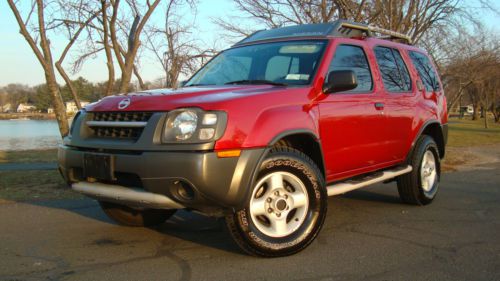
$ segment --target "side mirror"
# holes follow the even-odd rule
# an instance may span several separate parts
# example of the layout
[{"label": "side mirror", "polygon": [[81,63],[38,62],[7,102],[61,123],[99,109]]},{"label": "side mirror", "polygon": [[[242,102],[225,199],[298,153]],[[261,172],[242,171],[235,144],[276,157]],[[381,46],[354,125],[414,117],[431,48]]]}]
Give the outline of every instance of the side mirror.
[{"label": "side mirror", "polygon": [[180,89],[181,88],[184,87],[188,81],[186,80],[182,80],[184,81],[180,81],[178,84]]},{"label": "side mirror", "polygon": [[358,86],[357,80],[357,76],[354,71],[350,70],[336,70],[329,73],[325,82],[323,88],[324,93],[327,94],[337,92],[346,91],[354,89]]}]

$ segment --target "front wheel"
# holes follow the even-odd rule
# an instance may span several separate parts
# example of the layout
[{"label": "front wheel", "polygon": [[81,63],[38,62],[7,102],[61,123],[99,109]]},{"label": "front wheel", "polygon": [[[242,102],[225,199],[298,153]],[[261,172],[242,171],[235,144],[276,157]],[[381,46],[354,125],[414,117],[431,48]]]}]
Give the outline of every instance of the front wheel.
[{"label": "front wheel", "polygon": [[129,226],[142,227],[155,226],[163,223],[173,215],[177,211],[174,209],[170,210],[156,209],[138,209],[114,203],[102,201],[99,201],[100,206],[107,216],[114,220],[116,222],[122,225]]},{"label": "front wheel", "polygon": [[397,184],[400,197],[404,203],[420,205],[425,205],[431,203],[438,191],[440,178],[440,160],[438,148],[432,137],[423,134],[417,141],[409,163],[413,168],[412,172],[398,177]]},{"label": "front wheel", "polygon": [[253,255],[268,257],[286,256],[296,253],[307,247],[315,238],[323,225],[327,208],[327,196],[322,175],[317,167],[311,159],[299,151],[286,147],[275,147],[269,154],[262,164],[257,179],[245,208],[229,214],[225,219],[229,230],[237,244],[246,252]]}]

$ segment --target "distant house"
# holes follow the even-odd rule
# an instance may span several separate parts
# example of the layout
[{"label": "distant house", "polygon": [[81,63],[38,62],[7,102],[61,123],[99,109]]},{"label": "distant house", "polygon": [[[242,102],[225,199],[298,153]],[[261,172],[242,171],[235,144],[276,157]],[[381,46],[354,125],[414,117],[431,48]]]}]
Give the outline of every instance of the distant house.
[{"label": "distant house", "polygon": [[16,112],[21,113],[33,112],[37,109],[36,108],[34,105],[26,103],[20,103],[17,108]]},{"label": "distant house", "polygon": [[0,112],[4,112],[7,113],[12,112],[12,105],[9,103],[6,104],[1,106],[0,107]]},{"label": "distant house", "polygon": [[47,108],[47,113],[49,114],[53,114],[54,113],[54,109],[52,107],[48,107],[50,108]]},{"label": "distant house", "polygon": [[[78,109],[75,102],[71,101],[65,103],[66,109],[66,113],[74,113],[78,112]],[[80,103],[82,107],[82,108],[89,104],[89,102],[85,101],[81,101]]]}]

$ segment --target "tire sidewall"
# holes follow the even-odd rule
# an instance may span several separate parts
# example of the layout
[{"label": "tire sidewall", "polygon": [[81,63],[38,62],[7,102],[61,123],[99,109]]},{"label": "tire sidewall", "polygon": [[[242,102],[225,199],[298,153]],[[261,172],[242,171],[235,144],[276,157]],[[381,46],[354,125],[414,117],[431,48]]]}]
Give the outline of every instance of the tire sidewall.
[{"label": "tire sidewall", "polygon": [[[438,193],[441,174],[440,162],[440,158],[437,145],[433,139],[428,136],[424,136],[418,148],[418,153],[414,160],[413,167],[419,167],[415,171],[416,182],[417,184],[419,196],[421,203],[426,204],[433,200]],[[425,191],[422,186],[421,176],[421,168],[424,155],[427,151],[431,151],[434,157],[436,165],[436,169],[437,177],[430,191]]]},{"label": "tire sidewall", "polygon": [[[299,157],[291,153],[274,153],[262,163],[257,179],[254,184],[267,175],[271,173],[279,171],[292,173],[299,178],[307,189],[307,195],[309,199],[309,206],[306,217],[302,225],[295,231],[289,235],[284,237],[276,238],[268,236],[259,231],[252,220],[249,210],[250,197],[248,198],[246,207],[236,212],[235,217],[237,224],[244,239],[255,247],[281,255],[291,254],[305,247],[312,241],[319,231],[323,223],[326,212],[326,193],[322,176],[318,173],[318,169],[314,167]],[[249,194],[253,194],[253,189],[257,187],[252,185],[252,190]]]}]

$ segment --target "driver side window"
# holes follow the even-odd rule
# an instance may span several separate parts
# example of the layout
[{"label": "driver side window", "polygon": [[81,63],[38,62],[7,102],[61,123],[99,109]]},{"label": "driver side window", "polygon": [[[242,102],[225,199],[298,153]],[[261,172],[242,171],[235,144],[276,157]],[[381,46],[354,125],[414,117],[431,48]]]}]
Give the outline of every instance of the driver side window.
[{"label": "driver side window", "polygon": [[372,90],[373,84],[370,68],[364,51],[361,47],[352,45],[340,45],[336,48],[334,57],[330,65],[328,72],[339,70],[353,70],[357,77],[358,86],[354,89],[346,92],[368,92]]}]

